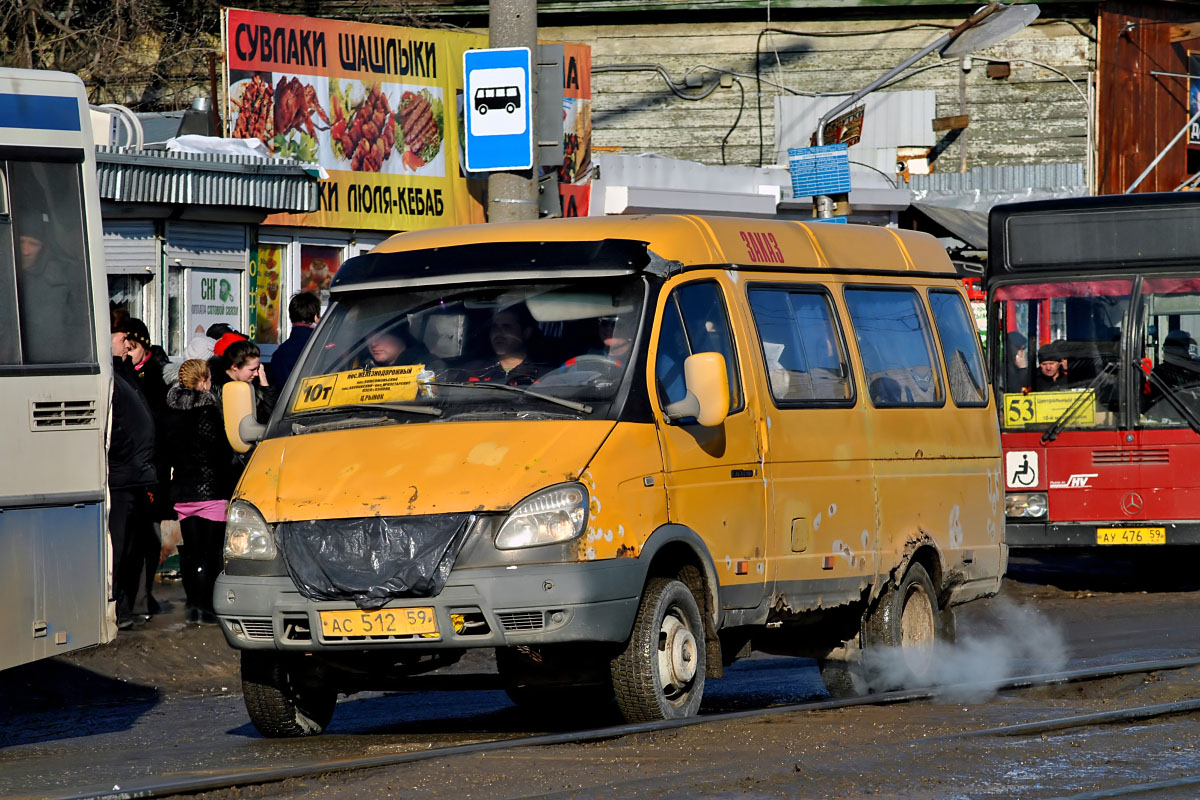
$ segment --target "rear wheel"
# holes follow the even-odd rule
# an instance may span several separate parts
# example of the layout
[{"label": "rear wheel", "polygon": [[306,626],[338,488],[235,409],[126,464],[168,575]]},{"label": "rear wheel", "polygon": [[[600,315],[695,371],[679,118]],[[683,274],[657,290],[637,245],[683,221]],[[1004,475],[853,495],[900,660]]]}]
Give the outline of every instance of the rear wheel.
[{"label": "rear wheel", "polygon": [[864,673],[870,689],[884,691],[905,686],[928,686],[936,682],[936,643],[945,636],[947,626],[938,607],[936,590],[925,568],[920,563],[913,563],[899,584],[887,588],[863,625]]},{"label": "rear wheel", "polygon": [[628,722],[644,722],[688,717],[697,714],[702,698],[706,672],[706,652],[703,620],[695,597],[685,584],[675,579],[653,578],[646,586],[629,641],[624,649],[611,663],[611,672],[618,708]]},{"label": "rear wheel", "polygon": [[311,674],[273,652],[241,651],[241,672],[244,701],[252,723],[261,734],[269,738],[298,737],[320,734],[327,727],[333,715],[337,699],[337,690],[319,685]]}]

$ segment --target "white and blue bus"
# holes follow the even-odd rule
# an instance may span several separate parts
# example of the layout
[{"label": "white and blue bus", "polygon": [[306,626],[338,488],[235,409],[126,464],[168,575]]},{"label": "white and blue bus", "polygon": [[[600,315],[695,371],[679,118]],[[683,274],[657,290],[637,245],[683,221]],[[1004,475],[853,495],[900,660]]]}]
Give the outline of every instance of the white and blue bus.
[{"label": "white and blue bus", "polygon": [[117,631],[110,603],[110,547],[106,524],[106,442],[111,392],[111,349],[95,156],[89,110],[82,82],[75,75],[0,68],[0,609],[0,669],[110,641]]}]

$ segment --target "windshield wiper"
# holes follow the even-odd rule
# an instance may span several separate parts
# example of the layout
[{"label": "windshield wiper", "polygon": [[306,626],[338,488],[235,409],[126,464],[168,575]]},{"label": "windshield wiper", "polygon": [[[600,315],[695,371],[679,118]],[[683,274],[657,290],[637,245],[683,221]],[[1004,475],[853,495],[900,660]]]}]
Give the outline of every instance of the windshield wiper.
[{"label": "windshield wiper", "polygon": [[1074,402],[1064,410],[1050,427],[1041,435],[1041,443],[1045,444],[1055,440],[1062,429],[1087,399],[1088,393],[1094,391],[1104,378],[1110,375],[1115,371],[1117,366],[1117,362],[1108,362],[1103,368],[1081,392]]},{"label": "windshield wiper", "polygon": [[353,417],[309,424],[293,422],[290,427],[294,436],[304,433],[374,426],[388,424],[396,424],[396,420],[390,417],[381,416],[379,417]]},{"label": "windshield wiper", "polygon": [[293,417],[337,413],[346,411],[379,410],[388,410],[427,415],[437,417],[442,415],[442,410],[436,407],[399,403],[379,402],[381,403],[353,403],[341,404],[334,406],[298,412],[292,415]]},{"label": "windshield wiper", "polygon": [[[1167,384],[1160,376],[1151,371],[1144,373],[1150,383],[1162,393],[1164,397],[1196,433],[1200,434],[1200,419],[1180,398],[1175,389]],[[1140,368],[1140,364],[1134,364]]]},{"label": "windshield wiper", "polygon": [[532,397],[572,409],[590,415],[593,410],[591,406],[581,403],[515,386],[502,383],[478,382],[444,382],[433,381],[421,384],[438,387],[465,388],[486,388],[513,392]]}]

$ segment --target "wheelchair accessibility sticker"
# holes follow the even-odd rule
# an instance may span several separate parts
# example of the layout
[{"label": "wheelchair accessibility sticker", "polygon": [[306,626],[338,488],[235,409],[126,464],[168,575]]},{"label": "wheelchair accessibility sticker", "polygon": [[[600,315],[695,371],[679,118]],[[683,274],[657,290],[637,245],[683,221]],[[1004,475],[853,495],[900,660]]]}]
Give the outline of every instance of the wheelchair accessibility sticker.
[{"label": "wheelchair accessibility sticker", "polygon": [[1005,463],[1006,485],[1008,489],[1022,489],[1035,487],[1039,483],[1038,460],[1038,451],[1013,451],[1005,453]]}]

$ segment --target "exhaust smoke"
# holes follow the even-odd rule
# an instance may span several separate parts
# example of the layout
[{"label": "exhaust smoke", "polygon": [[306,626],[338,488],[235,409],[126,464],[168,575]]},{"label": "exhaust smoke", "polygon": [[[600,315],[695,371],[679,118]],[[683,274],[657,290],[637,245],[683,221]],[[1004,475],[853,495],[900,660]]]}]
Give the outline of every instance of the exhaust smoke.
[{"label": "exhaust smoke", "polygon": [[1031,607],[999,598],[992,603],[992,630],[959,637],[957,642],[937,641],[926,651],[905,653],[900,647],[872,648],[865,651],[862,658],[862,676],[869,690],[878,692],[900,689],[934,689],[936,698],[950,702],[982,702],[994,696],[1002,682],[1015,676],[1062,671],[1067,662],[1066,642],[1060,626]]}]

